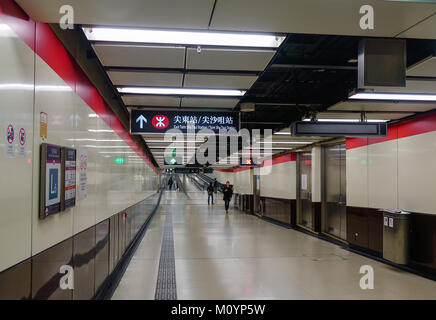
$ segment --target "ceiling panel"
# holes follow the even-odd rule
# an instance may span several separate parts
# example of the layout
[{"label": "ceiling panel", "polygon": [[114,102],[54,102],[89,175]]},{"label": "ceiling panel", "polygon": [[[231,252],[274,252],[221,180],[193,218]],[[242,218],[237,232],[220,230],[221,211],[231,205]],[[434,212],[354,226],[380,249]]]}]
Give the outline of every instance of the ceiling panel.
[{"label": "ceiling panel", "polygon": [[257,79],[257,76],[225,75],[203,74],[186,74],[184,84],[185,87],[202,88],[214,88],[237,89],[249,89],[252,85]]},{"label": "ceiling panel", "polygon": [[276,52],[272,50],[246,50],[224,49],[202,49],[201,53],[197,53],[197,49],[189,48],[187,55],[187,69],[194,69],[219,70],[232,70],[255,71],[263,71]]},{"label": "ceiling panel", "polygon": [[[404,93],[427,93],[432,94],[436,93],[436,81],[428,80],[406,80],[406,87],[378,87],[373,91],[378,92],[383,92]],[[435,77],[436,75],[436,59],[434,59],[434,65]],[[431,69],[430,65],[427,66]],[[428,71],[431,72],[431,70]]]},{"label": "ceiling panel", "polygon": [[238,99],[224,98],[203,98],[191,97],[189,98],[183,98],[182,101],[182,107],[191,107],[212,108],[233,108],[239,101]]},{"label": "ceiling panel", "polygon": [[[413,113],[368,113],[367,115],[366,113],[367,119],[394,120],[413,115]],[[322,112],[317,114],[318,119],[356,119],[360,117],[360,115],[355,113],[336,113]]]},{"label": "ceiling panel", "polygon": [[357,111],[399,111],[406,112],[410,111],[415,112],[423,112],[431,110],[436,108],[436,103],[408,103],[410,102],[402,103],[381,102],[367,101],[344,101],[336,104],[327,109],[330,110]]},{"label": "ceiling panel", "polygon": [[[393,37],[428,17],[436,11],[436,4],[424,3],[398,2],[374,0],[361,1],[307,0],[267,0],[219,0],[216,5],[210,29],[223,30],[230,30],[276,32],[341,35],[376,36],[386,36]],[[371,30],[360,29],[359,22],[361,18],[360,8],[363,4],[372,6],[375,14],[375,28]]]},{"label": "ceiling panel", "polygon": [[184,59],[185,49],[181,47],[153,46],[121,45],[103,44],[99,43],[93,45],[95,51],[102,64],[106,66],[134,67],[183,68],[184,64]]},{"label": "ceiling panel", "polygon": [[126,106],[127,105],[150,106],[162,106],[175,107],[179,107],[180,103],[180,98],[177,97],[163,96],[137,95],[125,95],[121,97]]},{"label": "ceiling panel", "polygon": [[417,24],[398,35],[398,37],[405,38],[431,39],[436,39],[436,15],[434,15]]},{"label": "ceiling panel", "polygon": [[178,87],[182,85],[183,75],[182,73],[161,72],[123,71],[108,71],[108,74],[111,80],[114,85],[121,85],[144,86],[163,86]]},{"label": "ceiling panel", "polygon": [[134,26],[151,27],[174,28],[196,28],[207,29],[210,16],[214,4],[214,0],[125,0],[72,0],[68,1],[62,0],[18,0],[17,3],[34,19],[38,21],[45,22],[58,23],[60,16],[59,11],[61,6],[65,4],[71,4],[74,9],[74,13],[75,23],[80,24],[109,25],[114,26]]},{"label": "ceiling panel", "polygon": [[[407,70],[407,75],[410,76],[419,76],[432,77],[436,77],[436,57],[431,57],[413,66]],[[432,26],[436,31],[436,24]],[[433,86],[436,87],[435,82],[433,82]]]}]

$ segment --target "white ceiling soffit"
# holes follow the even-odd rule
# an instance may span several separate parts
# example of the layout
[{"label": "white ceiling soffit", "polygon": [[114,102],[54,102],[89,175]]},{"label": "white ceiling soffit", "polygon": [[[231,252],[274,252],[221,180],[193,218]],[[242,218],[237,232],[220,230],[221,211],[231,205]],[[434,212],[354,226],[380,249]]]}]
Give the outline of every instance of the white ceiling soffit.
[{"label": "white ceiling soffit", "polygon": [[17,0],[16,2],[25,10],[27,14],[37,21],[44,22],[58,23],[60,18],[59,10],[62,5],[71,5],[74,9],[75,24],[85,24],[123,26],[170,28],[182,28],[207,29],[210,16],[213,8],[214,0],[179,0],[175,1],[167,0],[58,0]]},{"label": "white ceiling soffit", "polygon": [[189,73],[185,75],[184,87],[201,88],[212,88],[235,89],[249,89],[257,79],[257,76],[247,75],[228,75],[206,74],[199,74]]},{"label": "white ceiling soffit", "polygon": [[150,67],[179,68],[183,68],[184,64],[185,49],[183,47],[163,46],[119,45],[103,44],[94,44],[93,46],[96,53],[101,62],[105,66],[134,67]]},{"label": "white ceiling soffit", "polygon": [[226,98],[200,98],[188,97],[186,98],[182,98],[182,102],[181,106],[184,107],[189,107],[212,108],[228,108],[230,109],[236,106],[236,105],[239,101],[239,99]]},{"label": "white ceiling soffit", "polygon": [[366,101],[343,101],[332,106],[327,110],[335,111],[333,110],[346,111],[384,111],[391,112],[389,111],[414,112],[423,112],[431,110],[436,108],[436,103],[415,103],[411,102],[397,103],[388,102]]},{"label": "white ceiling soffit", "polygon": [[[435,30],[432,23],[433,19],[424,20],[436,11],[436,4],[429,3],[399,2],[372,0],[361,1],[351,0],[234,0],[218,0],[216,4],[210,29],[219,30],[256,31],[298,33],[329,34],[369,36],[394,36],[410,28],[402,37],[410,36],[420,38],[425,35],[434,37]],[[166,28],[206,29],[213,9],[214,0],[122,0],[15,0],[33,19],[42,22],[58,23],[60,18],[59,9],[64,4],[72,5],[75,11],[75,23],[80,24]],[[362,30],[359,26],[359,21],[361,17],[359,10],[362,5],[372,5],[375,13],[375,28],[371,30]]]},{"label": "white ceiling soffit", "polygon": [[402,38],[407,38],[430,39],[436,39],[436,14],[432,16],[416,25],[400,34],[398,36]]},{"label": "white ceiling soffit", "polygon": [[199,54],[195,48],[188,48],[186,63],[186,67],[189,69],[218,70],[230,70],[253,71],[263,71],[275,54],[275,50],[257,50],[213,49],[202,49]]},{"label": "white ceiling soffit", "polygon": [[[397,2],[376,0],[358,1],[345,0],[341,1],[333,0],[301,0],[297,1],[281,0],[237,0],[219,0],[216,5],[210,29],[223,30],[256,31],[273,32],[347,35],[372,36],[385,36],[392,37],[419,23],[436,12],[436,4],[432,3]],[[361,18],[360,9],[361,5],[371,5],[374,10],[374,29],[362,30],[358,24]]]},{"label": "white ceiling soffit", "polygon": [[180,107],[180,98],[176,97],[164,96],[139,95],[138,95],[123,95],[122,99],[125,105],[146,106],[159,106],[176,107]]},{"label": "white ceiling soffit", "polygon": [[[436,81],[430,80],[406,80],[406,87],[378,87],[374,88],[374,92],[378,92],[383,93],[383,92],[402,93],[415,93],[432,94],[436,94]],[[436,60],[435,58],[434,63],[435,73],[436,71]]]},{"label": "white ceiling soffit", "polygon": [[[436,57],[430,57],[430,58],[423,60],[411,67],[407,70],[407,76],[411,76],[432,77],[436,77]],[[433,26],[433,27],[436,33],[436,22]],[[433,82],[433,87],[436,87],[436,82]]]},{"label": "white ceiling soffit", "polygon": [[107,71],[108,74],[111,80],[114,85],[123,85],[130,86],[128,85],[143,86],[159,86],[178,87],[182,86],[183,75],[182,73],[166,72],[158,72],[136,71]]},{"label": "white ceiling soffit", "polygon": [[[367,113],[366,115],[367,119],[390,120],[394,120],[413,115],[413,113]],[[317,114],[318,119],[358,119],[360,118],[360,114],[356,113],[336,113],[322,112]]]}]

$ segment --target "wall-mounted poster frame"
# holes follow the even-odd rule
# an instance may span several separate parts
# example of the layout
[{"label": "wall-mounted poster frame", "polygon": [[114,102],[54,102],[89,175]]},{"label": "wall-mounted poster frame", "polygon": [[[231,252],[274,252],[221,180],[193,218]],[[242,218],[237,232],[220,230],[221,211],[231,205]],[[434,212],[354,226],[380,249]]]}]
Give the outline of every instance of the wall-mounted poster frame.
[{"label": "wall-mounted poster frame", "polygon": [[76,202],[76,157],[77,153],[76,149],[62,147],[62,176],[61,183],[62,187],[61,192],[61,211],[66,210],[75,206]]},{"label": "wall-mounted poster frame", "polygon": [[40,199],[39,218],[44,219],[49,216],[61,212],[61,193],[62,187],[61,182],[62,162],[61,147],[44,143],[40,146]]}]

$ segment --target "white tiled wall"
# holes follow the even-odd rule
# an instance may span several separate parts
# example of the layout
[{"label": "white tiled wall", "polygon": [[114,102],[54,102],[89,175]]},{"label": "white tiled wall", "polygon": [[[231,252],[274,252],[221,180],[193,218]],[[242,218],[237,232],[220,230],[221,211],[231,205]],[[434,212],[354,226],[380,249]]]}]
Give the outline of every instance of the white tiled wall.
[{"label": "white tiled wall", "polygon": [[368,147],[364,145],[363,147],[346,150],[346,188],[347,206],[368,207],[369,202],[368,197]]},{"label": "white tiled wall", "polygon": [[[5,26],[0,22],[0,126],[1,130],[0,145],[0,271],[5,269],[64,240],[85,229],[138,202],[156,192],[157,176],[151,168],[139,159],[132,158],[137,156],[127,145],[115,132],[92,132],[88,130],[111,130],[104,121],[97,117],[90,117],[94,112],[51,68]],[[86,148],[88,152],[88,196],[83,200],[77,200],[75,207],[59,214],[40,220],[38,215],[39,195],[39,152],[42,141],[39,135],[40,112],[48,113],[48,139],[43,142],[76,148]],[[26,154],[24,158],[8,158],[5,152],[6,134],[4,126],[9,122],[26,126],[28,135]],[[119,156],[125,159],[125,164],[118,164],[113,160]],[[121,152],[116,154],[102,152]]]},{"label": "white tiled wall", "polygon": [[387,141],[347,150],[347,206],[354,206],[376,208],[392,208],[421,213],[436,214],[436,199],[435,195],[436,185],[436,133],[435,131]]},{"label": "white tiled wall", "polygon": [[271,167],[265,167],[260,169],[260,195],[263,197],[267,197],[287,199],[296,199],[296,161],[289,161],[269,166]]},{"label": "white tiled wall", "polygon": [[[31,216],[32,176],[32,147],[33,121],[33,85],[34,73],[33,64],[34,58],[33,54],[21,40],[4,24],[0,20],[0,131],[0,239],[0,271],[9,267],[28,257],[31,251]],[[21,124],[27,127],[28,136],[27,143],[27,151],[24,158],[8,158],[5,152],[6,136],[6,128],[10,122],[16,126]],[[16,141],[19,133],[15,132]]]},{"label": "white tiled wall", "polygon": [[236,193],[241,194],[245,194],[249,195],[253,194],[253,170],[245,170],[241,171],[235,172],[234,191]]}]

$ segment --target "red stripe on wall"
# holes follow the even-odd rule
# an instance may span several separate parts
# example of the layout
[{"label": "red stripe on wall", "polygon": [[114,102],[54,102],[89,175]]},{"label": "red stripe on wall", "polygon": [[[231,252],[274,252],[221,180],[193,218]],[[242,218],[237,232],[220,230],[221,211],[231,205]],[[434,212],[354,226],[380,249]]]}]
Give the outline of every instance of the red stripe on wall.
[{"label": "red stripe on wall", "polygon": [[36,23],[26,15],[22,9],[13,0],[0,0],[0,19],[10,27],[32,50],[54,70],[91,109],[128,145],[157,173],[159,172],[154,166],[151,161],[139,147],[108,105],[95,87],[75,60],[68,52],[56,35],[46,23]]},{"label": "red stripe on wall", "polygon": [[271,159],[271,161],[263,162],[261,165],[261,167],[283,163],[285,162],[296,161],[296,153],[294,152],[291,153],[282,155]]},{"label": "red stripe on wall", "polygon": [[350,138],[346,139],[346,148],[351,149],[383,142],[390,141],[398,139],[417,135],[430,132],[436,131],[436,112],[429,114],[420,116],[413,119],[408,120],[396,123],[388,126],[388,133],[386,137],[374,138]]},{"label": "red stripe on wall", "polygon": [[[278,164],[292,161],[296,161],[296,154],[297,153],[293,152],[288,154],[283,155],[273,158],[269,161],[265,162],[265,161],[259,166],[262,167],[269,166]],[[239,168],[227,169],[215,169],[216,171],[223,172],[238,172],[247,170],[251,170],[254,168],[250,167],[237,167]]]}]

